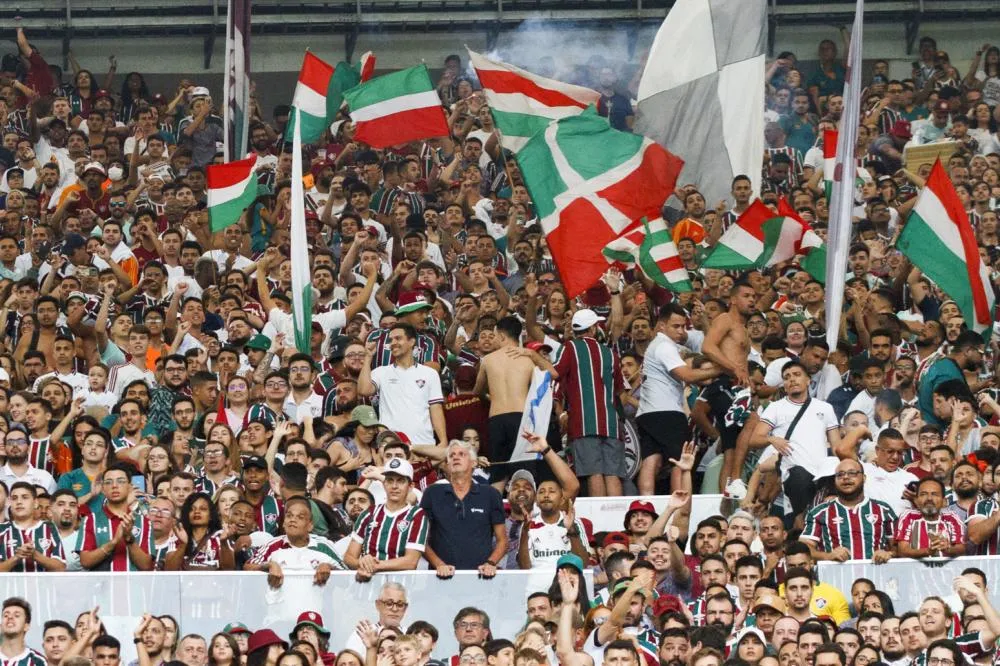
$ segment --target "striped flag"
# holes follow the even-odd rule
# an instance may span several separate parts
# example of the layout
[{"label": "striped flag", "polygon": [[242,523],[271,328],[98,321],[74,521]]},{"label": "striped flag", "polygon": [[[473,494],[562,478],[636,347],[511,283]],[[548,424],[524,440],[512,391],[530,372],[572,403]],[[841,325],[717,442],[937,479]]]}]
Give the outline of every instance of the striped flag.
[{"label": "striped flag", "polygon": [[206,166],[207,200],[211,232],[216,232],[238,222],[242,214],[256,199],[258,192],[258,183],[255,171],[257,159],[255,154],[246,159],[221,165],[210,165]]},{"label": "striped flag", "polygon": [[225,63],[226,73],[226,82],[224,96],[224,160],[227,161],[245,154],[248,146],[249,107],[250,97],[250,52],[251,0],[229,0],[227,16],[227,29]]},{"label": "striped flag", "polygon": [[754,268],[767,268],[795,259],[797,255],[817,254],[811,260],[803,262],[802,266],[815,280],[824,281],[825,259],[825,247],[820,237],[783,201],[779,205],[779,211],[777,215],[757,198],[723,235],[716,246],[701,264],[703,268],[742,270]]},{"label": "striped flag", "polygon": [[435,90],[425,65],[419,66],[378,77],[356,86],[344,93],[355,128],[354,140],[365,143],[376,148],[383,148],[432,137],[448,136],[450,132],[441,102]]},{"label": "striped flag", "polygon": [[470,62],[476,72],[488,101],[495,123],[503,136],[503,147],[517,154],[532,135],[545,129],[549,121],[579,114],[590,105],[597,105],[601,97],[599,92],[583,87],[564,83],[536,75],[512,65],[492,60],[469,49]]},{"label": "striped flag", "polygon": [[837,130],[824,130],[823,137],[823,172],[825,191],[825,197],[828,205],[832,199],[833,177],[836,166],[836,159],[838,138],[838,134]]},{"label": "striped flag", "polygon": [[[290,251],[292,268],[291,282],[292,286],[292,311],[295,340],[295,345],[299,352],[310,353],[311,349],[310,343],[313,305],[312,285],[310,279],[310,264],[305,223],[302,153],[302,143],[300,127],[298,123],[293,127],[292,144],[291,205]],[[299,114],[299,109],[292,109],[292,116]]]},{"label": "striped flag", "polygon": [[658,218],[664,202],[674,190],[683,161],[650,140],[635,134],[616,131],[592,107],[580,114],[550,122],[543,132],[536,133],[518,153],[517,160],[569,297],[574,298],[594,284],[608,268],[601,251],[607,244],[639,225],[642,218]]},{"label": "striped flag", "polygon": [[313,143],[319,140],[322,134],[335,119],[343,102],[343,91],[357,85],[359,80],[359,70],[342,61],[335,68],[308,51],[306,52],[293,97],[292,107],[300,110],[302,114],[290,114],[289,124],[286,130],[286,138],[294,133],[295,117],[301,116],[302,127],[301,140],[306,143]]},{"label": "striped flag", "polygon": [[982,263],[975,234],[966,212],[939,159],[934,165],[926,183],[897,241],[897,247],[950,297],[957,303],[968,326],[988,339],[992,331],[994,300],[994,290],[990,280],[990,270]]},{"label": "striped flag", "polygon": [[644,218],[642,226],[625,233],[608,244],[602,251],[608,261],[629,268],[636,266],[651,280],[660,286],[676,292],[684,292],[693,290],[688,274],[679,256],[675,245],[664,221],[660,218],[649,221]]}]

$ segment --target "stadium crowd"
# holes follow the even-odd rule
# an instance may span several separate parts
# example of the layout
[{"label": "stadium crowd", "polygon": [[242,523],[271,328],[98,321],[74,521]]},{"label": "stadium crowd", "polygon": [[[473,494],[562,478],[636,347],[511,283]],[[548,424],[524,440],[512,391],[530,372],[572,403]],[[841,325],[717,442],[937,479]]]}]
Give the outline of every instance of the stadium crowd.
[{"label": "stadium crowd", "polygon": [[[309,352],[296,351],[291,306],[289,108],[281,105],[268,117],[254,101],[249,150],[258,156],[260,195],[237,224],[212,234],[206,208],[206,165],[221,163],[222,121],[211,91],[188,79],[167,93],[151,91],[138,71],[119,77],[113,57],[103,82],[74,62],[71,77],[49,64],[18,27],[17,50],[0,63],[0,346],[0,572],[241,570],[259,573],[279,589],[288,573],[308,573],[322,586],[336,570],[353,570],[360,585],[382,572],[433,568],[445,592],[456,571],[551,570],[552,587],[508,608],[525,622],[518,635],[494,636],[487,613],[460,603],[451,629],[407,616],[407,590],[395,582],[381,585],[372,620],[361,622],[346,645],[332,645],[321,615],[305,607],[289,637],[234,621],[216,636],[200,636],[183,622],[150,608],[133,633],[139,666],[485,666],[872,666],[952,666],[994,663],[1000,620],[984,572],[969,567],[953,584],[960,606],[936,596],[903,610],[867,577],[842,590],[816,580],[816,562],[1000,554],[1000,417],[995,342],[970,331],[959,307],[893,246],[928,172],[904,164],[905,147],[952,141],[947,167],[995,281],[1000,253],[1000,49],[984,44],[964,77],[926,36],[910,78],[890,79],[887,61],[874,61],[865,90],[850,272],[846,285],[824,285],[793,262],[740,274],[698,266],[752,200],[750,178],[734,178],[731,200],[707,203],[695,184],[682,184],[663,210],[695,291],[671,294],[638,272],[614,270],[578,298],[567,298],[515,160],[501,149],[488,106],[457,55],[446,59],[438,87],[453,135],[381,151],[353,142],[351,122],[335,125],[322,145],[307,146],[306,204],[314,308]],[[845,71],[834,42],[823,41],[814,68],[783,52],[769,67],[763,201],[773,207],[782,196],[824,237],[829,211],[823,188],[822,131],[839,125]],[[106,634],[96,611],[75,618],[33,617],[30,600],[11,597],[1,607],[1,666],[118,666],[127,637]],[[600,111],[620,130],[632,127],[629,84],[597,55],[585,67],[560,75],[601,91]],[[631,503],[618,532],[598,532],[573,509],[577,496],[657,495]],[[522,412],[536,368],[558,382],[548,431],[521,431]],[[724,493],[718,515],[690,524],[692,495]],[[823,311],[828,288],[846,290],[844,313]],[[434,652],[443,631],[454,631],[458,654]],[[824,340],[829,317],[840,317],[840,341],[832,349]],[[42,645],[25,644],[31,623],[44,625]]]}]

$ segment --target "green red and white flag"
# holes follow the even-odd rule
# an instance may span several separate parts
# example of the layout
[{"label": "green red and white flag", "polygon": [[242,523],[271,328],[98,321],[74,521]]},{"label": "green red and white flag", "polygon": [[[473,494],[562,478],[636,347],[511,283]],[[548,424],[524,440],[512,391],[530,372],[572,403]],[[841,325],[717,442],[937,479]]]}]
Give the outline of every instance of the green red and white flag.
[{"label": "green red and white flag", "polygon": [[825,191],[825,197],[828,204],[831,200],[832,196],[833,179],[836,166],[836,156],[838,137],[838,130],[824,130],[823,137],[823,172]]},{"label": "green red and white flag", "polygon": [[[303,173],[300,125],[296,123],[293,127],[292,140],[292,163],[290,207],[291,211],[290,239],[292,301],[292,312],[295,342],[295,346],[300,353],[311,353],[310,343],[313,305],[312,285],[310,279],[310,262],[305,221]],[[292,117],[300,112],[296,109],[292,109]]]},{"label": "green red and white flag", "polygon": [[300,137],[303,142],[310,143],[317,141],[329,125],[340,105],[340,100],[335,92],[333,100],[329,99],[335,68],[310,52],[306,51],[294,93],[291,106],[299,112],[290,114],[287,134],[292,134],[296,124],[301,123]]},{"label": "green red and white flag", "polygon": [[995,297],[989,270],[981,260],[975,234],[963,205],[939,160],[934,165],[926,183],[897,241],[897,246],[905,256],[957,303],[968,326],[988,339],[992,331]]},{"label": "green red and white flag", "polygon": [[822,240],[807,223],[797,216],[792,208],[783,199],[779,204],[779,209],[777,214],[759,200],[754,201],[723,235],[716,246],[701,264],[703,268],[742,270],[771,267],[803,255],[800,265],[815,279],[824,282],[825,274],[826,248]]},{"label": "green red and white flag", "polygon": [[659,218],[649,221],[644,218],[642,226],[625,233],[609,243],[601,252],[608,261],[626,269],[638,267],[644,275],[656,284],[675,292],[684,292],[693,290],[688,273],[679,256],[671,235],[663,219]]},{"label": "green red and white flag", "polygon": [[503,147],[516,154],[535,133],[543,131],[550,121],[582,113],[590,105],[597,105],[601,97],[600,93],[589,88],[568,84],[534,74],[509,64],[492,60],[481,54],[469,50],[470,62],[477,74],[488,102],[495,124],[503,136]]},{"label": "green red and white flag", "polygon": [[258,183],[255,171],[257,159],[255,154],[246,159],[219,165],[210,165],[206,166],[207,201],[211,232],[217,232],[239,221],[244,211],[251,205],[258,195]]},{"label": "green red and white flag", "polygon": [[546,129],[532,136],[517,154],[517,160],[569,297],[573,298],[595,284],[608,268],[602,252],[611,241],[641,225],[642,218],[658,219],[663,204],[674,190],[683,161],[649,139],[639,135],[613,130],[593,106],[582,113],[550,122]]},{"label": "green red and white flag", "polygon": [[425,65],[419,66],[378,77],[354,87],[344,93],[355,128],[354,140],[365,143],[376,148],[384,148],[433,137],[448,136],[450,132],[440,98],[435,90]]},{"label": "green red and white flag", "polygon": [[376,63],[376,57],[373,52],[369,51],[361,56],[357,66],[357,70],[359,77],[359,82],[363,83],[371,79],[373,75]]}]

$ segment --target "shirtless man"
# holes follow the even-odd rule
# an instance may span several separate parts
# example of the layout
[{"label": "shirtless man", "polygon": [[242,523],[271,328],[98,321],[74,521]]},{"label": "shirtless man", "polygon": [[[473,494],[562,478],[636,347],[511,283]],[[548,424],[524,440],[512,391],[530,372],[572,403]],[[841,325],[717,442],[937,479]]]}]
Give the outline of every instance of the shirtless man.
[{"label": "shirtless man", "polygon": [[[488,439],[490,446],[490,463],[505,463],[509,461],[517,441],[523,411],[535,367],[549,371],[554,378],[557,374],[552,364],[537,352],[519,346],[522,326],[516,317],[508,316],[500,319],[495,326],[495,339],[496,349],[482,359],[476,381],[474,392],[478,394],[489,394],[490,405],[488,427]],[[491,475],[493,484],[502,492],[507,478],[512,472],[506,464],[493,468]]]},{"label": "shirtless man", "polygon": [[[705,337],[702,352],[728,375],[717,380],[721,393],[732,393],[733,385],[750,386],[748,370],[748,359],[750,343],[746,322],[756,309],[756,296],[754,288],[743,277],[734,284],[731,291],[729,311],[719,315],[712,323]],[[734,469],[735,447],[723,448],[723,467],[720,477],[720,484],[723,489],[731,478],[739,478],[739,470]]]}]

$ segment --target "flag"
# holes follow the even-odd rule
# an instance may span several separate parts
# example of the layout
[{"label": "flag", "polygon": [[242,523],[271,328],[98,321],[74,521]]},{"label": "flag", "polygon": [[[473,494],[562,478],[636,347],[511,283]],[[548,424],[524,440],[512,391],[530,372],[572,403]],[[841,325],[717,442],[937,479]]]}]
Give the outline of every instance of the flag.
[{"label": "flag", "polygon": [[[310,343],[313,305],[312,285],[310,279],[310,264],[305,224],[302,154],[301,146],[302,142],[300,126],[298,122],[293,128],[292,143],[292,165],[290,205],[291,209],[290,247],[292,270],[291,280],[293,296],[292,301],[292,310],[295,344],[299,352],[310,353],[311,349]],[[292,109],[292,116],[301,112],[297,109]]]},{"label": "flag", "polygon": [[702,268],[745,270],[753,268],[767,268],[795,259],[797,255],[817,255],[801,266],[816,280],[824,281],[825,249],[821,238],[791,208],[783,199],[779,204],[779,211],[777,215],[757,198],[724,234],[702,264]]},{"label": "flag", "polygon": [[639,224],[643,217],[654,219],[660,217],[662,205],[673,191],[684,162],[652,141],[638,135],[616,131],[591,107],[581,114],[550,122],[545,131],[535,134],[518,153],[517,160],[569,297],[573,298],[592,286],[608,268],[601,252],[607,244]]},{"label": "flag", "polygon": [[517,433],[517,441],[508,462],[518,462],[536,460],[540,458],[539,454],[527,451],[528,442],[520,433],[527,431],[544,435],[548,430],[553,401],[552,390],[552,379],[549,372],[534,368],[532,376],[532,380],[527,394],[520,424]]},{"label": "flag", "polygon": [[[336,118],[343,103],[343,92],[359,84],[364,64],[360,67],[354,67],[345,62],[339,62],[335,68],[309,52],[306,52],[293,98],[292,107],[300,109],[302,123],[301,140],[306,143],[313,143],[319,140],[322,134]],[[286,130],[286,137],[293,133],[296,114],[290,114],[289,124]],[[374,67],[374,56],[370,56],[371,66]]]},{"label": "flag", "polygon": [[365,143],[376,148],[383,148],[432,137],[448,136],[450,132],[440,98],[435,90],[425,65],[415,67],[378,77],[354,87],[344,93],[355,128],[354,140]]},{"label": "flag", "polygon": [[370,50],[361,56],[357,67],[357,71],[359,78],[359,82],[365,82],[371,79],[376,65],[376,57]]},{"label": "flag", "polygon": [[828,206],[832,198],[833,176],[836,166],[836,159],[838,139],[838,130],[824,130],[823,139],[823,172],[825,191],[825,196]]},{"label": "flag", "polygon": [[492,60],[469,49],[470,62],[475,70],[487,99],[495,124],[503,136],[503,147],[515,153],[537,132],[545,129],[549,121],[582,113],[589,105],[597,105],[601,97],[599,92],[583,87],[564,83],[536,75],[512,65]]},{"label": "flag", "polygon": [[216,419],[215,424],[223,424],[229,426],[228,419],[226,412],[225,401],[225,392],[223,391],[219,393]]},{"label": "flag", "polygon": [[764,129],[765,51],[767,31],[766,0],[683,0],[675,3],[655,36],[638,88],[635,130],[653,139],[685,160],[685,167],[680,177],[684,183],[695,183],[709,203],[730,197],[732,178],[741,174],[750,177],[755,192],[759,192],[764,150]]},{"label": "flag", "polygon": [[988,339],[992,331],[994,293],[990,278],[990,270],[983,264],[978,249],[975,233],[970,224],[967,214],[939,159],[934,165],[926,183],[897,241],[897,248],[957,303],[968,326]]},{"label": "flag", "polygon": [[249,107],[250,99],[250,50],[251,0],[228,0],[225,65],[226,69],[226,81],[224,97],[224,160],[228,162],[245,154],[248,146]]},{"label": "flag", "polygon": [[207,201],[210,223],[210,228],[213,233],[238,222],[242,214],[256,199],[258,191],[258,183],[255,171],[257,159],[255,154],[246,159],[219,165],[210,165],[206,166]]},{"label": "flag", "polygon": [[687,271],[678,255],[676,247],[664,221],[660,218],[649,221],[644,218],[643,225],[623,234],[609,243],[601,252],[609,262],[620,264],[627,269],[637,265],[644,275],[658,285],[676,292],[684,292],[693,290]]},{"label": "flag", "polygon": [[[829,222],[827,241],[828,248],[826,274],[831,288],[826,289],[825,312],[830,313],[842,312],[844,289],[839,287],[845,283],[849,248],[853,229],[852,216],[854,204],[854,189],[857,170],[855,152],[860,114],[861,80],[864,0],[856,0],[856,11],[848,51],[844,90],[843,94],[844,104],[836,148],[836,155],[831,173],[833,182],[828,200]],[[840,320],[839,316],[829,316],[827,323],[826,339],[831,349],[835,348],[839,336]]]}]

